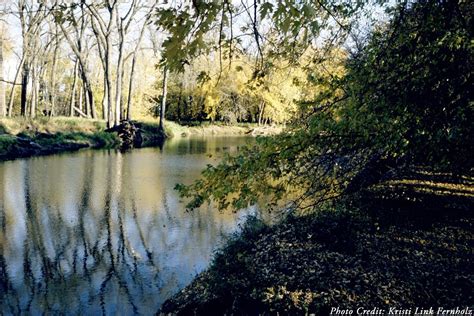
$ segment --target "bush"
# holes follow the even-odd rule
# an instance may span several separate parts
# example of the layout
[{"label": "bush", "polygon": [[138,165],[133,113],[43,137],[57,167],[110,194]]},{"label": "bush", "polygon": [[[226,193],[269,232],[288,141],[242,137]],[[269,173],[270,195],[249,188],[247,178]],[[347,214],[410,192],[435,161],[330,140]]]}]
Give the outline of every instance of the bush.
[{"label": "bush", "polygon": [[0,135],[0,155],[8,151],[13,144],[15,144],[15,139],[13,136],[9,135]]}]

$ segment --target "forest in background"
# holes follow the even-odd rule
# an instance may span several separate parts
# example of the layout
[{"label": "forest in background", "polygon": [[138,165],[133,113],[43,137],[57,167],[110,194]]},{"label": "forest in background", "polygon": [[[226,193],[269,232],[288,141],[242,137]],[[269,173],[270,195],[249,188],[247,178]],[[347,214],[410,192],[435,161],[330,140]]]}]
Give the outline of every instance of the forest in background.
[{"label": "forest in background", "polygon": [[[254,19],[249,11],[250,4],[231,6],[227,9],[233,16],[232,21],[221,21],[221,32],[241,32],[236,37],[216,45],[212,40],[219,31],[217,24],[202,39],[207,48],[187,60],[178,54],[168,59],[164,54],[169,33],[161,22],[168,17],[169,4],[143,0],[125,1],[20,1],[2,2],[0,9],[1,36],[0,73],[0,115],[6,117],[67,116],[106,120],[108,127],[116,126],[123,120],[159,116],[162,104],[167,104],[166,118],[180,122],[200,121],[247,122],[262,124],[280,124],[288,122],[297,110],[297,101],[312,99],[319,90],[317,79],[307,77],[305,70],[313,57],[311,50],[301,56],[299,65],[289,65],[285,59],[269,60],[264,76],[256,72],[255,63],[259,62],[253,43],[246,32]],[[322,76],[339,67],[345,51],[338,49],[332,52],[333,57],[317,73]],[[271,28],[262,25],[269,37],[273,36]],[[262,44],[261,50],[271,49]]]}]

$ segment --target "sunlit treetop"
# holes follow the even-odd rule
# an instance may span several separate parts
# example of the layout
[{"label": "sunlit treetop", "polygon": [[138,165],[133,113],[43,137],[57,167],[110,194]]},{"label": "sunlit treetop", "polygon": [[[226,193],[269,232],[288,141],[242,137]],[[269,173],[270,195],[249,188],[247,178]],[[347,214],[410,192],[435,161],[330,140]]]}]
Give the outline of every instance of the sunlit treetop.
[{"label": "sunlit treetop", "polygon": [[231,60],[239,51],[254,56],[256,68],[261,70],[267,62],[277,58],[296,62],[308,47],[335,47],[354,39],[360,32],[360,21],[370,22],[372,13],[387,5],[387,1],[335,1],[331,0],[309,1],[178,1],[156,10],[155,24],[169,35],[163,44],[166,63],[172,69],[179,70],[193,58],[201,53],[215,50],[219,52],[221,60]]}]

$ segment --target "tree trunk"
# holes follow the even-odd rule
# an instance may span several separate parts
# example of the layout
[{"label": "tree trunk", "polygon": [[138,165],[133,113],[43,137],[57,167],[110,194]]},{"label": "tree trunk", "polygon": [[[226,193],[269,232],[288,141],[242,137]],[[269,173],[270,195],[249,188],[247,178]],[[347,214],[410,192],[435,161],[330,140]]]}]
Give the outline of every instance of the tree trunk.
[{"label": "tree trunk", "polygon": [[262,101],[259,106],[258,120],[258,124],[259,126],[263,124],[263,118],[265,107],[265,102]]},{"label": "tree trunk", "polygon": [[164,67],[163,79],[162,92],[162,96],[160,112],[159,129],[164,132],[164,123],[166,107],[167,87],[167,82],[168,70],[166,64]]},{"label": "tree trunk", "polygon": [[96,119],[97,116],[95,107],[94,96],[89,78],[85,73],[81,71],[81,77],[83,84],[83,89],[80,90],[82,91],[83,90],[84,96],[84,111],[88,113],[88,117],[93,117],[91,118]]},{"label": "tree trunk", "polygon": [[15,75],[12,87],[10,93],[9,103],[8,106],[8,117],[11,117],[12,115],[14,99],[15,97],[16,83],[20,74],[21,70],[23,69],[23,65],[25,60],[26,59],[22,58],[19,65]]},{"label": "tree trunk", "polygon": [[90,82],[88,82],[86,88],[87,86],[87,92],[89,103],[90,108],[90,112],[92,119],[96,119],[97,117],[97,115],[95,107],[95,103],[94,101],[92,88],[90,84]]},{"label": "tree trunk", "polygon": [[3,81],[4,80],[3,65],[3,34],[0,34],[0,117],[2,117],[6,116],[6,109],[5,90],[5,85]]},{"label": "tree trunk", "polygon": [[124,105],[124,97],[123,93],[122,88],[124,84],[123,83],[125,76],[125,59],[122,63],[121,78],[122,83],[121,84],[120,104],[120,120],[124,120],[126,117],[126,115]]},{"label": "tree trunk", "polygon": [[128,91],[128,98],[127,103],[126,118],[127,120],[131,120],[132,119],[131,112],[131,105],[133,94],[133,88],[134,76],[136,61],[136,54],[134,53],[132,60],[131,70],[130,75]]},{"label": "tree trunk", "polygon": [[23,65],[22,75],[21,88],[21,99],[20,104],[21,116],[26,116],[27,104],[27,89],[29,78],[29,67],[26,62]]},{"label": "tree trunk", "polygon": [[114,125],[116,126],[120,124],[121,116],[121,104],[122,90],[123,76],[122,78],[123,71],[122,73],[123,65],[123,34],[121,34],[120,37],[119,52],[117,64],[116,84],[115,99],[115,110]]},{"label": "tree trunk", "polygon": [[102,117],[107,123],[108,121],[108,106],[107,104],[108,96],[107,81],[104,74],[104,92],[102,100]]},{"label": "tree trunk", "polygon": [[31,77],[32,81],[31,90],[30,112],[30,114],[29,112],[31,118],[35,118],[38,99],[38,83],[37,72],[33,66],[32,76]]},{"label": "tree trunk", "polygon": [[78,106],[79,110],[81,110],[82,113],[84,109],[83,106],[83,94],[84,90],[80,85],[79,92],[79,99]]},{"label": "tree trunk", "polygon": [[112,106],[113,102],[112,97],[112,83],[110,69],[111,68],[110,61],[110,51],[111,47],[110,38],[107,39],[106,61],[105,66],[105,70],[106,84],[108,93],[107,96],[108,112],[108,116],[107,127],[110,128],[113,126],[113,118]]},{"label": "tree trunk", "polygon": [[55,113],[55,109],[56,91],[56,75],[57,61],[59,46],[59,36],[56,27],[56,41],[53,55],[53,59],[51,76],[50,101],[51,107],[49,115],[54,117]]},{"label": "tree trunk", "polygon": [[179,96],[177,102],[177,119],[179,123],[181,120],[181,105],[182,95],[182,91],[180,90]]},{"label": "tree trunk", "polygon": [[88,96],[86,84],[83,84],[84,96],[84,111],[88,119],[89,117],[90,119],[90,107],[89,96]]},{"label": "tree trunk", "polygon": [[90,83],[89,78],[82,67],[80,67],[81,69],[81,78],[82,78],[85,102],[84,113],[85,111],[88,115],[88,116],[93,118],[94,119],[96,118],[96,114],[95,105],[94,101],[92,88]]},{"label": "tree trunk", "polygon": [[74,115],[75,98],[77,81],[78,63],[77,59],[76,58],[73,75],[73,82],[71,91],[71,95],[69,109],[69,113],[70,117],[73,117]]}]

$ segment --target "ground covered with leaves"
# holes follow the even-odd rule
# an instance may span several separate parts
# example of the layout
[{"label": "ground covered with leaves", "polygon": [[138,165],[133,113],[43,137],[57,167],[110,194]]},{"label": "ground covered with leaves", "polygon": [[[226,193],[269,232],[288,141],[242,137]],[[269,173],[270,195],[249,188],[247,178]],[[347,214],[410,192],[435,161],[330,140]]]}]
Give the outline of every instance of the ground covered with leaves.
[{"label": "ground covered with leaves", "polygon": [[[309,312],[319,315],[328,314],[331,307],[348,308],[366,307],[386,309],[390,307],[459,307],[474,306],[474,296],[472,290],[474,283],[473,229],[472,212],[474,204],[473,194],[467,194],[460,200],[453,199],[453,195],[420,194],[415,190],[401,198],[387,189],[383,196],[371,194],[370,198],[360,199],[365,204],[339,206],[337,212],[333,209],[306,216],[290,216],[280,224],[270,227],[255,219],[250,220],[240,236],[233,239],[216,256],[210,268],[199,276],[193,283],[164,304],[160,312],[182,314],[236,313],[241,314],[266,314],[278,312],[297,314]],[[463,186],[463,191],[472,192],[471,183]]]}]

